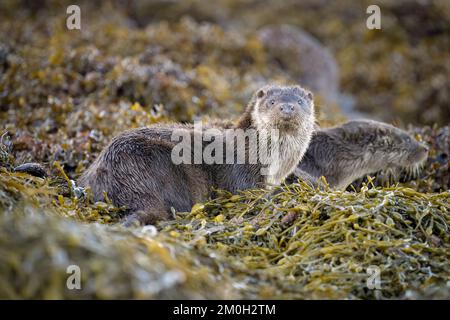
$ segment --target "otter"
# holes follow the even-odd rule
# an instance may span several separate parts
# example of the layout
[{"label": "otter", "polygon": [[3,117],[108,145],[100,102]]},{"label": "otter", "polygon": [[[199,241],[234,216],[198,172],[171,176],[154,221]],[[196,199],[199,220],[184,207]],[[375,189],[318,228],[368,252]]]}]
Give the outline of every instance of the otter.
[{"label": "otter", "polygon": [[[173,139],[174,134],[188,136],[193,141],[200,138],[202,147],[207,147],[208,143],[201,132],[189,125],[175,124],[161,124],[127,131],[115,137],[79,179],[79,186],[90,187],[95,201],[104,200],[104,193],[117,206],[126,206],[128,210],[124,223],[153,224],[160,220],[173,219],[172,207],[176,211],[190,211],[195,203],[204,201],[213,194],[211,190],[215,188],[227,190],[233,193],[250,188],[263,187],[280,184],[296,167],[308,147],[313,131],[315,122],[313,96],[311,92],[299,86],[284,86],[270,85],[261,88],[255,92],[239,121],[232,127],[233,135],[223,129],[216,129],[215,141],[223,140],[223,151],[231,143],[233,151],[237,151],[238,132],[245,134],[253,130],[260,138],[265,131],[274,130],[278,133],[277,150],[271,138],[267,138],[268,154],[277,153],[276,161],[264,163],[260,161],[253,163],[248,160],[252,155],[261,153],[260,144],[254,144],[245,138],[245,159],[243,163],[236,162],[237,157],[233,156],[232,163],[226,162],[225,155],[219,155],[219,160],[214,163],[174,163],[172,155],[179,142]],[[188,159],[195,153],[195,147],[183,150],[189,153]],[[264,172],[264,167],[269,174]]]},{"label": "otter", "polygon": [[417,171],[427,158],[428,152],[427,146],[417,141],[405,131],[388,124],[371,120],[354,120],[333,128],[316,130],[311,141],[306,153],[293,173],[286,181],[293,182],[299,178],[315,186],[319,185],[321,176],[325,177],[329,186],[338,189],[344,189],[356,180],[379,171],[395,170],[400,172],[405,169],[409,171]]}]

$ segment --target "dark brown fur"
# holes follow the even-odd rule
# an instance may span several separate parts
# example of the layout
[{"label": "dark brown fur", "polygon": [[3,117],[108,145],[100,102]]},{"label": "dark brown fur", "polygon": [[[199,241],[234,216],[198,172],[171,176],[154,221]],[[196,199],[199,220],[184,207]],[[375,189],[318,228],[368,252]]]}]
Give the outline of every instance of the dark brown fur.
[{"label": "dark brown fur", "polygon": [[354,181],[367,175],[382,170],[410,168],[416,168],[426,160],[428,151],[426,146],[418,142],[405,131],[384,123],[367,120],[355,120],[333,128],[317,130],[314,134],[307,151],[297,168],[288,180],[292,182],[298,178],[317,185],[321,176],[325,177],[329,185],[334,188],[345,188]]},{"label": "dark brown fur", "polygon": [[[228,190],[232,192],[255,187],[263,187],[267,185],[266,177],[261,174],[262,164],[182,164],[176,165],[172,162],[171,153],[176,143],[170,140],[173,130],[185,130],[192,137],[201,133],[194,131],[191,125],[167,124],[127,131],[117,136],[101,153],[92,165],[79,179],[80,186],[91,188],[95,200],[102,200],[104,191],[115,205],[128,207],[130,214],[128,221],[136,220],[145,224],[172,218],[171,207],[178,211],[189,211],[194,203],[204,201],[209,195],[212,187]],[[314,121],[313,106],[310,93],[299,87],[286,87],[268,86],[257,91],[254,95],[241,119],[235,128],[244,130],[252,128],[259,130],[263,126],[280,128],[280,136],[287,136],[286,141],[295,140],[296,144],[302,146],[293,155],[295,163],[291,168],[283,168],[289,171],[284,176],[292,172],[306,149],[311,135]],[[286,119],[280,120],[282,108],[289,103],[296,103],[301,102]],[[267,116],[266,121],[255,118],[255,114]],[[299,138],[304,133],[304,143],[298,144]],[[266,106],[272,100],[276,101],[270,108]],[[207,145],[209,141],[202,144]]]}]

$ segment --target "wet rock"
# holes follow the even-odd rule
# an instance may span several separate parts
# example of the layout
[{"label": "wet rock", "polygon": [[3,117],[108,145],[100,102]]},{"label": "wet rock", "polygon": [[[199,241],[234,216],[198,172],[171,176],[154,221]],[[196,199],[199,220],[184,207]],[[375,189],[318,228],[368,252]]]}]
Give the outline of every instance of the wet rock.
[{"label": "wet rock", "polygon": [[283,25],[279,26],[271,26],[261,29],[258,33],[260,39],[268,50],[272,58],[278,62],[282,67],[295,75],[300,83],[305,86],[318,93],[328,101],[333,103],[337,99],[339,84],[339,74],[337,64],[333,56],[328,49],[312,36],[299,28],[289,25]]},{"label": "wet rock", "polygon": [[284,227],[288,227],[292,225],[295,220],[297,219],[299,213],[291,211],[281,219],[281,223]]},{"label": "wet rock", "polygon": [[14,168],[15,173],[16,172],[20,172],[27,173],[34,176],[42,178],[47,177],[48,175],[45,169],[41,164],[37,163],[25,163]]}]

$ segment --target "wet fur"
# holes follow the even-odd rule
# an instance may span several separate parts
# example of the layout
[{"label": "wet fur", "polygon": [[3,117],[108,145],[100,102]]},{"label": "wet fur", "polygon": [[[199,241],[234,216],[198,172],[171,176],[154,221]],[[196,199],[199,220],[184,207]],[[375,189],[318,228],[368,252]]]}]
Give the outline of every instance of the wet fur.
[{"label": "wet fur", "polygon": [[[185,164],[175,165],[171,158],[172,149],[176,143],[170,140],[173,130],[186,130],[192,137],[200,133],[193,130],[192,125],[171,124],[154,126],[127,131],[115,137],[94,162],[79,179],[80,186],[90,187],[96,201],[104,199],[104,192],[116,206],[126,206],[130,212],[126,223],[137,221],[143,224],[148,224],[173,218],[171,207],[178,211],[190,211],[194,203],[206,200],[211,194],[211,188],[225,189],[231,192],[278,183],[293,171],[307,148],[312,134],[314,119],[312,98],[308,106],[298,112],[301,117],[293,118],[292,122],[284,123],[280,136],[282,140],[280,168],[273,177],[269,178],[261,174],[262,163],[252,164]],[[299,87],[286,87],[268,86],[257,91],[254,95],[235,129],[261,129],[277,126],[277,112],[265,108],[266,98],[277,99],[285,98],[296,99],[310,99],[310,93]],[[261,112],[271,116],[264,120],[257,118]],[[228,139],[223,135],[225,144]],[[210,142],[203,142],[205,147]],[[246,153],[250,152],[247,144]]]},{"label": "wet fur", "polygon": [[404,131],[384,123],[367,120],[349,121],[343,125],[332,128],[317,130],[314,134],[307,151],[300,163],[288,180],[292,182],[300,178],[316,186],[320,182],[319,177],[324,176],[331,187],[339,189],[343,189],[354,181],[367,175],[378,171],[393,172],[404,170],[417,171],[420,164],[426,160],[427,154],[427,147],[417,141]]}]

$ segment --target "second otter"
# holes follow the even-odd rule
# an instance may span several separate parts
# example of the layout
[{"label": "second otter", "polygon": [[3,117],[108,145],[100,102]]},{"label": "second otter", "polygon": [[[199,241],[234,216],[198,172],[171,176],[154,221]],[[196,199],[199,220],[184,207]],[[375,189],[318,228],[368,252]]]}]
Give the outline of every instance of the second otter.
[{"label": "second otter", "polygon": [[327,129],[316,130],[307,151],[295,171],[287,180],[292,182],[299,178],[316,186],[321,176],[325,177],[330,187],[341,189],[345,188],[356,180],[379,171],[392,170],[415,169],[426,160],[428,153],[428,147],[418,142],[406,132],[388,124],[370,120],[353,120],[339,126]]},{"label": "second otter", "polygon": [[[254,187],[262,187],[273,184],[278,184],[294,170],[307,148],[313,132],[315,119],[312,94],[299,86],[267,86],[258,90],[253,96],[246,110],[238,123],[234,128],[242,131],[255,130],[259,136],[265,130],[278,130],[278,159],[269,165],[269,175],[262,174],[263,163],[249,163],[195,164],[175,164],[172,160],[172,152],[176,144],[171,138],[175,130],[184,132],[194,138],[203,133],[194,131],[190,126],[177,125],[160,125],[128,131],[117,136],[101,153],[91,166],[80,178],[80,186],[90,186],[95,200],[102,200],[104,191],[116,206],[127,206],[131,214],[127,221],[137,220],[144,224],[172,218],[171,208],[180,211],[189,211],[194,203],[206,200],[212,187],[224,189],[233,192]],[[250,145],[247,140],[245,148],[247,161],[253,152],[260,153],[259,146]],[[230,142],[230,138],[223,134],[224,143]],[[269,154],[274,146],[269,143]]]}]

